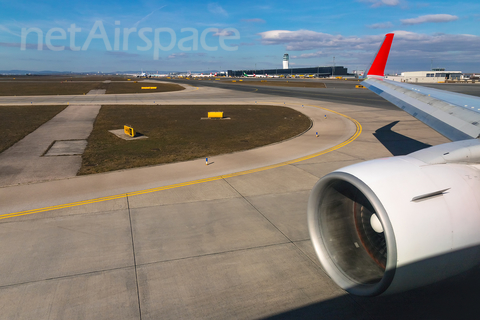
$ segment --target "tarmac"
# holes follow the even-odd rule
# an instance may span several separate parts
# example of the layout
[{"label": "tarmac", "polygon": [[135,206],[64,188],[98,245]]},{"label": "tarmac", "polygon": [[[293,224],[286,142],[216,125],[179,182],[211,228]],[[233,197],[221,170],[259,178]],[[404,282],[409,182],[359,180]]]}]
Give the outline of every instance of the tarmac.
[{"label": "tarmac", "polygon": [[[0,104],[44,103],[96,104],[127,103],[198,104],[231,102],[288,105],[309,114],[314,124],[308,132],[291,140],[266,147],[217,157],[207,167],[204,159],[171,165],[159,166],[0,188],[1,213],[0,218],[0,303],[0,319],[233,319],[281,318],[330,319],[441,318],[452,312],[471,310],[452,296],[462,297],[466,284],[478,284],[478,279],[431,286],[395,296],[365,299],[349,295],[334,284],[320,267],[310,242],[306,222],[306,208],[309,192],[319,178],[335,169],[361,161],[391,156],[391,152],[378,139],[378,129],[399,121],[393,128],[396,134],[386,136],[391,142],[402,143],[410,138],[431,146],[449,141],[401,110],[248,93],[212,88],[192,88],[185,91],[166,94],[31,97],[0,97]],[[316,138],[314,132],[319,130],[320,137]],[[325,108],[330,110],[325,120]]]}]

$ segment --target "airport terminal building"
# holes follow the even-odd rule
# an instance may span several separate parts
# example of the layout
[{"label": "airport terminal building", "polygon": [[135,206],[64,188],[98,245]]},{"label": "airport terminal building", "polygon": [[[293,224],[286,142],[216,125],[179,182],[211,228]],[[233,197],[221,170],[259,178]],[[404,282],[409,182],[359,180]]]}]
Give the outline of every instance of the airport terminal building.
[{"label": "airport terminal building", "polygon": [[421,83],[434,83],[443,82],[447,81],[452,80],[456,81],[465,79],[461,71],[448,71],[438,68],[440,69],[433,69],[429,71],[402,72],[400,76],[386,76],[387,79],[400,82]]},{"label": "airport terminal building", "polygon": [[228,76],[236,77],[240,77],[246,74],[250,76],[257,75],[280,76],[288,77],[289,76],[297,76],[301,75],[306,76],[320,77],[324,77],[349,76],[346,68],[342,66],[338,66],[332,67],[333,66],[322,67],[317,67],[298,68],[278,69],[272,69],[240,70],[228,70]]}]

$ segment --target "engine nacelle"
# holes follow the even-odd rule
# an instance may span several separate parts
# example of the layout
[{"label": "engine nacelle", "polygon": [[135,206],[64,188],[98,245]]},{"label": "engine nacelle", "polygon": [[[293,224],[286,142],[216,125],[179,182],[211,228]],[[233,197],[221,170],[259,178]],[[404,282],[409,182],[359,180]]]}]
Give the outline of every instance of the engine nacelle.
[{"label": "engine nacelle", "polygon": [[364,162],[332,172],[318,181],[311,193],[308,205],[308,219],[310,235],[318,257],[325,270],[338,285],[352,294],[370,296],[404,291],[435,282],[460,273],[477,265],[480,261],[480,172],[476,165],[446,163],[442,164],[428,164],[418,159],[421,151],[408,156],[395,157]]}]

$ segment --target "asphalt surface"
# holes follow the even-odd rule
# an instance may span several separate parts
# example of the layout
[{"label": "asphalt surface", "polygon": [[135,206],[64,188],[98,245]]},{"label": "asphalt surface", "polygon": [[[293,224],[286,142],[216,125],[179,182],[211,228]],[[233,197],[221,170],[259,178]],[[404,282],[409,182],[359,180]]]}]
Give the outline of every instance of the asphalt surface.
[{"label": "asphalt surface", "polygon": [[[290,88],[281,86],[268,86],[268,83],[283,82],[287,80],[277,79],[259,79],[243,78],[241,84],[237,78],[235,83],[230,80],[187,80],[181,79],[161,80],[194,86],[222,88],[244,92],[253,92],[259,94],[263,94],[286,97],[317,100],[330,102],[347,103],[355,105],[394,110],[396,107],[378,96],[369,90],[354,88],[361,83],[361,81],[345,80],[300,79],[287,79],[291,82],[317,82],[324,83],[327,88],[302,88],[294,87]],[[480,83],[456,84],[438,84],[415,84],[432,88],[480,97]],[[268,82],[259,84],[262,80]]]},{"label": "asphalt surface", "polygon": [[[269,95],[273,96],[315,100],[330,102],[347,103],[354,105],[376,107],[374,108],[395,109],[393,105],[366,89],[356,89],[355,86],[361,82],[355,81],[329,80],[330,81],[310,80],[301,79],[295,80],[289,79],[289,81],[296,81],[300,82],[309,81],[318,81],[326,84],[327,88],[302,88],[294,87],[290,88],[281,86],[255,85],[262,80],[244,79],[242,85],[238,82],[234,83],[228,80],[167,80],[167,81],[201,87],[209,87],[220,88],[249,93],[255,93],[259,95]],[[282,81],[286,80],[268,79],[265,81]]]},{"label": "asphalt surface", "polygon": [[[325,130],[318,138],[310,131],[299,137],[311,148],[310,140],[316,141],[310,157],[238,173],[245,153],[233,154],[241,160],[227,171],[208,172],[233,161],[227,157],[213,160],[207,167],[203,159],[184,164],[128,170],[120,172],[0,188],[1,215],[0,220],[0,319],[255,319],[259,318],[288,319],[424,319],[477,319],[480,279],[477,270],[437,284],[388,297],[362,298],[352,296],[337,287],[322,270],[313,252],[306,225],[306,206],[309,192],[318,179],[332,170],[361,161],[402,153],[395,146],[423,147],[448,142],[445,138],[387,102],[378,101],[364,89],[335,88],[319,89],[250,88],[244,87],[233,90],[219,90],[214,82],[176,93],[102,96],[0,97],[0,104],[41,104],[81,102],[85,104],[137,103],[156,104],[244,102],[288,105],[300,109],[331,110],[326,118],[316,119],[313,125]],[[281,158],[286,151],[281,143],[261,157]],[[351,130],[356,126],[342,114],[361,123],[361,133],[357,138]],[[179,183],[177,173],[193,177],[208,177]],[[297,145],[294,139],[286,142],[289,150]],[[392,130],[378,130],[387,127]],[[332,144],[337,146],[326,150]]]}]

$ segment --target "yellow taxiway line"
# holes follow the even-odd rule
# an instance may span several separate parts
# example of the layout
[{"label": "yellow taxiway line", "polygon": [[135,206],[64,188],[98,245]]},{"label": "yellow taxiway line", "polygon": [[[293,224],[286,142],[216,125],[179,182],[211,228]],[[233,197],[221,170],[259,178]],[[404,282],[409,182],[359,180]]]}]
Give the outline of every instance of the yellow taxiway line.
[{"label": "yellow taxiway line", "polygon": [[361,134],[362,130],[361,124],[356,120],[350,117],[335,111],[314,105],[306,105],[308,106],[318,108],[344,117],[352,121],[356,127],[355,133],[347,140],[335,146],[317,153],[310,155],[276,164],[258,168],[234,173],[186,182],[155,188],[105,197],[59,205],[35,209],[0,215],[0,220],[10,218],[27,215],[49,211],[73,207],[106,201],[125,198],[133,196],[146,194],[176,188],[203,183],[249,174],[263,171],[288,165],[296,163],[316,157],[336,150],[352,142]]}]

